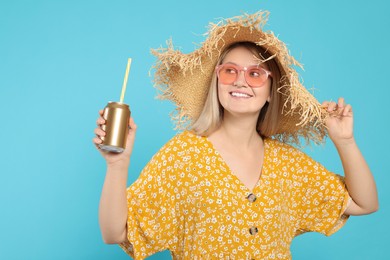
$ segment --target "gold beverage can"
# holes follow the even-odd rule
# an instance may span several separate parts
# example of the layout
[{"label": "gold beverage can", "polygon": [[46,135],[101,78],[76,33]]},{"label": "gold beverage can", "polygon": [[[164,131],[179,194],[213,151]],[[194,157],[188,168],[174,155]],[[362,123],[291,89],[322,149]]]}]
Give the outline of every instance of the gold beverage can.
[{"label": "gold beverage can", "polygon": [[98,146],[103,150],[109,152],[119,153],[123,152],[126,147],[126,142],[129,129],[130,110],[128,105],[123,103],[117,102],[109,102],[104,109],[103,113],[103,117],[106,121],[104,125],[102,125],[102,129],[106,132],[105,136],[101,138],[103,142]]}]

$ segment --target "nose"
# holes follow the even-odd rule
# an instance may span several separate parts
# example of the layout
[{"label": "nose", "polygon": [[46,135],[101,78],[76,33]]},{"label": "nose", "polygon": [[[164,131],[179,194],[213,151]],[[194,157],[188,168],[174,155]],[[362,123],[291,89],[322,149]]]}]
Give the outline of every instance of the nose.
[{"label": "nose", "polygon": [[245,71],[241,70],[237,75],[237,77],[234,83],[235,86],[244,87],[242,86],[248,87],[248,85],[245,78]]}]

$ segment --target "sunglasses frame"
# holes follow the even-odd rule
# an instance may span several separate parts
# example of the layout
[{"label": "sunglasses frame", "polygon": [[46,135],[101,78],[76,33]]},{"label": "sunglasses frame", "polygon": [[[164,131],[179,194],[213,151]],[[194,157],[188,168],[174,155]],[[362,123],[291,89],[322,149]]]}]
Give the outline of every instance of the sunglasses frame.
[{"label": "sunglasses frame", "polygon": [[225,63],[216,66],[215,71],[217,75],[218,79],[220,79],[219,73],[222,68],[228,65],[232,67],[237,70],[238,74],[237,72],[236,77],[234,81],[230,83],[225,83],[221,82],[224,84],[233,84],[237,79],[239,75],[243,70],[244,74],[244,78],[246,83],[252,88],[258,88],[263,86],[265,84],[263,84],[259,86],[253,86],[250,84],[249,83],[247,79],[247,71],[253,68],[255,68],[263,70],[267,76],[265,81],[263,83],[270,77],[272,77],[272,72],[269,71],[264,68],[257,65],[253,65],[251,66],[245,67],[230,63]]}]

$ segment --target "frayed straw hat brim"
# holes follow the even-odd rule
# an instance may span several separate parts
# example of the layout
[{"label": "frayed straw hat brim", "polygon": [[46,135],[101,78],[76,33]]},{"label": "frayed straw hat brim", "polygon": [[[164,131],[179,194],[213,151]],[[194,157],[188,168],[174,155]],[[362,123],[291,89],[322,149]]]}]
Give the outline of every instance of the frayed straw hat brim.
[{"label": "frayed straw hat brim", "polygon": [[301,83],[295,68],[302,67],[290,54],[285,44],[281,41],[270,31],[264,31],[263,28],[267,21],[269,13],[265,11],[261,11],[254,14],[246,14],[228,19],[224,19],[217,23],[210,23],[208,31],[205,35],[207,38],[198,49],[186,55],[179,50],[175,50],[171,41],[168,42],[167,48],[160,48],[151,51],[158,58],[155,67],[155,75],[154,79],[156,88],[161,92],[158,98],[172,100],[177,106],[175,111],[171,116],[176,122],[176,129],[184,129],[198,118],[204,105],[214,70],[220,54],[226,47],[234,43],[246,41],[253,42],[265,49],[274,56],[282,74],[280,91],[284,104],[281,122],[275,138],[288,143],[300,144],[300,137],[318,143],[322,142],[326,134],[324,122],[327,112],[321,108],[320,104],[306,89]]}]

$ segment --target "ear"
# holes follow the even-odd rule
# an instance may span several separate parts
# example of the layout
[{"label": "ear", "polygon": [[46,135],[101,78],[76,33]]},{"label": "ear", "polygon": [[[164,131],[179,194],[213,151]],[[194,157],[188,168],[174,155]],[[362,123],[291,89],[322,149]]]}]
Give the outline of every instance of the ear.
[{"label": "ear", "polygon": [[271,99],[270,94],[267,98],[267,102],[270,102]]}]

